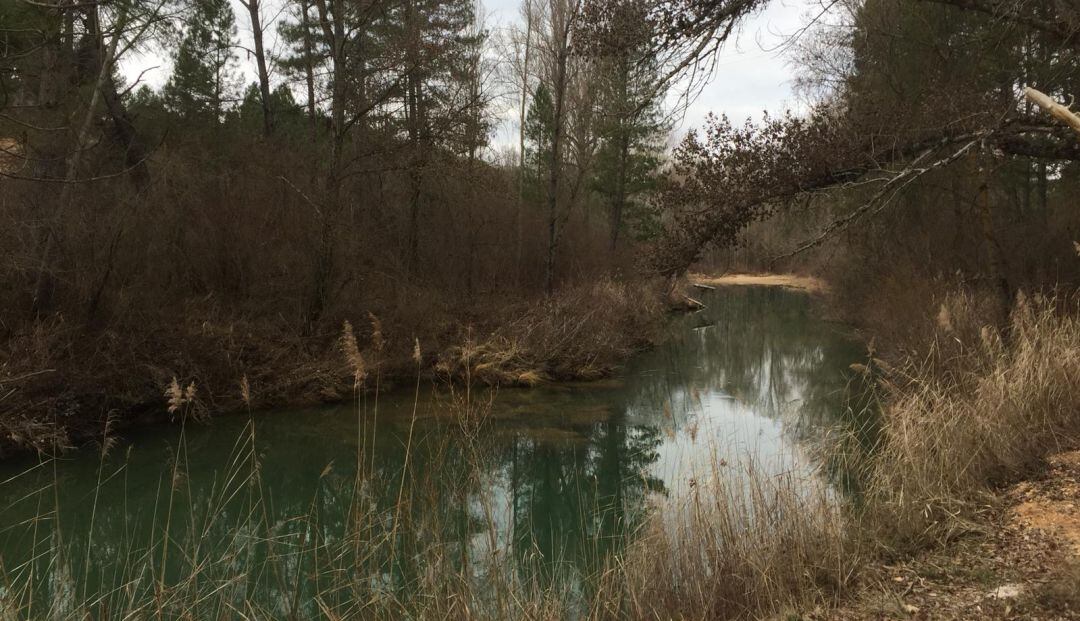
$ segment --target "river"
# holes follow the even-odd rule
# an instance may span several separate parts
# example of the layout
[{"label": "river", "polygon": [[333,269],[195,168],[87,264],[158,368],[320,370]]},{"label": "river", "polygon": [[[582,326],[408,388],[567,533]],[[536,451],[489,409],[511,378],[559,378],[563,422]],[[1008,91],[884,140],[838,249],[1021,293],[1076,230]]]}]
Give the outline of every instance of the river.
[{"label": "river", "polygon": [[477,581],[511,580],[492,572],[510,572],[514,580],[547,581],[569,577],[579,587],[630,539],[656,506],[680,497],[719,467],[737,469],[748,461],[767,473],[817,470],[808,448],[821,434],[853,416],[846,406],[847,366],[865,355],[849,330],[823,320],[807,294],[775,287],[730,287],[704,293],[705,311],[673,318],[661,345],[632,359],[615,378],[591,383],[547,385],[531,389],[448,388],[421,381],[417,399],[410,388],[337,406],[230,415],[205,423],[135,429],[104,453],[94,446],[48,461],[22,460],[0,464],[0,560],[3,582],[0,601],[30,617],[141,616],[164,610],[171,616],[315,617],[328,609],[348,610],[350,600],[406,599],[422,591],[434,570],[455,571]]}]

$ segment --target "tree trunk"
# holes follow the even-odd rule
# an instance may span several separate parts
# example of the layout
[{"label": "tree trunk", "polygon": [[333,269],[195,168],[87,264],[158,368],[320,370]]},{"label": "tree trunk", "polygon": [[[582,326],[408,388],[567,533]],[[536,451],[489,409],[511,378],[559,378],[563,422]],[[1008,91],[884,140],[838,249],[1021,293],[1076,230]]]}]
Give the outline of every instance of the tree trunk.
[{"label": "tree trunk", "polygon": [[614,253],[618,244],[626,198],[626,181],[629,151],[629,139],[627,127],[621,127],[620,134],[619,155],[615,193],[612,204],[610,240],[610,248]]},{"label": "tree trunk", "polygon": [[983,156],[979,166],[981,181],[978,191],[977,200],[983,237],[986,244],[990,277],[995,287],[998,300],[997,323],[1003,334],[1007,334],[1009,328],[1008,321],[1013,299],[1013,291],[1008,278],[1005,256],[996,233],[991,203],[990,188],[991,170]]},{"label": "tree trunk", "polygon": [[[60,0],[58,0],[56,11],[47,10],[41,35],[42,41],[40,49],[41,68],[37,92],[31,96],[37,110],[37,124],[43,127],[60,127],[68,124],[61,106],[61,93],[68,81],[68,72],[64,62]],[[34,177],[45,179],[54,179],[63,177],[65,144],[64,131],[33,132],[33,139],[28,141],[27,157]]]},{"label": "tree trunk", "polygon": [[50,306],[53,287],[52,268],[54,250],[56,245],[57,229],[62,223],[63,216],[72,200],[72,193],[77,177],[78,171],[88,138],[94,122],[96,109],[102,98],[101,93],[112,68],[112,62],[123,30],[126,24],[126,12],[122,7],[117,19],[116,31],[101,60],[97,78],[94,84],[90,101],[77,134],[75,143],[67,159],[66,166],[65,179],[56,208],[44,231],[43,247],[38,268],[32,303],[32,311],[36,316],[46,312]]},{"label": "tree trunk", "polygon": [[568,78],[567,74],[568,66],[571,8],[565,5],[559,6],[561,0],[555,0],[552,4],[551,18],[552,22],[553,44],[555,56],[554,61],[553,91],[554,99],[552,138],[548,186],[548,245],[545,268],[545,291],[549,296],[554,292],[555,269],[559,232],[558,219],[561,153],[564,128],[565,103]]},{"label": "tree trunk", "polygon": [[[137,130],[118,91],[116,82],[110,70],[102,86],[101,95],[107,112],[111,121],[109,132],[111,140],[124,150],[125,165],[130,171],[135,187],[140,190],[146,187],[149,181],[146,159],[147,153],[138,135]],[[86,21],[89,34],[87,48],[82,52],[94,59],[95,80],[100,71],[101,55],[103,51],[100,44],[101,35],[97,9],[92,7],[86,11]]]},{"label": "tree trunk", "polygon": [[114,141],[124,149],[125,165],[129,170],[136,189],[143,190],[149,182],[149,172],[146,160],[148,153],[142,141],[122,99],[118,93],[115,81],[110,73],[104,83],[102,95],[105,106],[111,120],[111,135]]},{"label": "tree trunk", "polygon": [[1045,94],[1031,87],[1027,87],[1024,91],[1026,98],[1040,107],[1047,113],[1070,127],[1080,135],[1080,116],[1073,112],[1067,107],[1056,102]]},{"label": "tree trunk", "polygon": [[308,20],[310,6],[306,0],[301,0],[301,25],[303,33],[305,58],[305,79],[307,90],[307,106],[313,141],[317,140],[317,120],[315,94],[315,86],[313,60],[313,49],[310,32],[310,24]]},{"label": "tree trunk", "polygon": [[1048,168],[1045,160],[1039,160],[1036,167],[1037,175],[1038,206],[1039,210],[1039,220],[1044,232],[1048,227],[1048,177],[1047,179]]},{"label": "tree trunk", "polygon": [[516,229],[515,272],[517,280],[520,287],[522,276],[523,246],[523,218],[525,183],[525,160],[526,120],[529,95],[529,69],[532,51],[533,11],[531,0],[524,0],[525,24],[526,33],[522,72],[522,86],[519,110],[519,164],[518,187],[518,202],[516,210]]},{"label": "tree trunk", "polygon": [[561,148],[563,129],[563,111],[565,103],[565,90],[566,54],[560,50],[557,62],[555,88],[555,101],[553,119],[553,130],[548,183],[548,244],[545,268],[545,292],[550,296],[554,290],[555,265],[558,241],[558,197],[560,176]]},{"label": "tree trunk", "polygon": [[420,73],[421,60],[419,47],[421,43],[417,20],[415,3],[410,1],[407,8],[407,38],[406,110],[409,139],[411,148],[409,176],[411,185],[411,194],[409,210],[408,247],[408,268],[411,273],[419,267],[419,234],[424,162],[424,135],[426,131],[426,115],[423,102],[422,77]]},{"label": "tree trunk", "polygon": [[332,0],[332,10],[328,10],[326,0],[316,0],[321,27],[331,50],[332,77],[331,86],[331,115],[332,131],[331,158],[325,181],[325,207],[318,216],[321,220],[320,233],[314,264],[312,298],[309,302],[307,312],[309,324],[316,322],[325,309],[335,268],[334,251],[335,236],[333,229],[340,210],[341,203],[342,161],[347,129],[345,125],[345,30],[342,0]]},{"label": "tree trunk", "polygon": [[274,128],[274,123],[268,72],[263,40],[263,32],[259,10],[259,0],[249,0],[243,3],[249,14],[254,40],[254,49],[258,75],[263,117],[263,131],[265,136],[270,136]]}]

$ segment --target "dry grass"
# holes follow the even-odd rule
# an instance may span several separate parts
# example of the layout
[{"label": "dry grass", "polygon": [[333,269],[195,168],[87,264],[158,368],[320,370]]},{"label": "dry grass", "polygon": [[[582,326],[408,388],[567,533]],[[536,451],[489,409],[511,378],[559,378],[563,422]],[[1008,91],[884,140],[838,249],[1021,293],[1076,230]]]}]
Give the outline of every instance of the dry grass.
[{"label": "dry grass", "polygon": [[[455,349],[460,377],[447,384],[448,402],[457,433],[425,447],[444,468],[413,468],[409,458],[415,436],[410,422],[401,474],[379,478],[365,465],[378,421],[379,355],[384,347],[381,323],[372,317],[370,343],[363,347],[354,327],[346,321],[330,351],[354,391],[373,390],[369,398],[358,400],[357,472],[340,477],[331,464],[322,471],[307,514],[281,516],[271,523],[273,493],[260,478],[260,455],[253,418],[237,441],[212,496],[193,503],[184,427],[164,485],[153,500],[165,524],[132,535],[105,556],[108,564],[94,567],[94,575],[110,576],[103,590],[88,582],[91,540],[85,550],[59,536],[45,537],[26,564],[8,563],[0,573],[0,613],[15,618],[235,618],[507,619],[560,619],[581,608],[580,578],[545,580],[539,567],[529,567],[492,538],[490,552],[463,557],[461,524],[453,515],[417,509],[433,498],[453,499],[454,506],[469,506],[494,538],[499,499],[483,492],[489,466],[485,430],[495,390],[478,382],[485,372],[480,349],[472,340]],[[538,312],[560,309],[564,314],[587,298],[612,312],[629,313],[630,289],[608,283],[580,291],[567,300],[551,299]],[[173,378],[161,394],[171,414],[184,426],[201,408],[202,385]],[[32,523],[54,524],[64,512],[56,480],[36,490],[41,513]],[[332,499],[349,499],[341,533],[327,534],[321,506]],[[413,340],[411,361],[417,388],[425,363],[419,340]],[[96,505],[102,479],[108,479],[105,456],[113,441],[103,443],[99,489],[89,490]],[[251,402],[253,389],[247,375],[240,375],[238,397]],[[380,503],[373,487],[397,501]],[[595,317],[567,330],[584,330]],[[614,343],[626,338],[608,332]],[[573,351],[554,347],[544,353]],[[455,450],[462,458],[445,457]]]},{"label": "dry grass", "polygon": [[[829,458],[856,477],[856,493],[840,497],[791,478],[763,479],[750,470],[737,486],[721,485],[697,492],[683,511],[657,516],[645,536],[632,544],[627,555],[610,573],[619,595],[593,606],[610,617],[710,619],[755,618],[822,608],[854,593],[864,565],[947,544],[960,534],[985,527],[984,514],[997,502],[995,493],[1002,482],[1023,474],[1043,457],[1076,438],[1080,428],[1080,321],[1074,301],[1058,298],[1019,299],[1005,340],[979,322],[979,305],[969,296],[955,293],[938,312],[938,339],[931,356],[909,362],[898,370],[877,358],[856,367],[877,385],[881,405],[874,446],[867,452],[851,432],[829,447]],[[1061,587],[1046,595],[1058,599]]]},{"label": "dry grass", "polygon": [[348,400],[357,381],[357,359],[377,364],[384,381],[410,386],[417,370],[413,357],[414,334],[431,351],[425,354],[423,371],[461,379],[462,343],[470,343],[473,381],[491,385],[530,385],[550,379],[594,379],[611,373],[626,357],[648,345],[663,317],[657,289],[647,282],[602,282],[565,288],[553,296],[522,303],[507,299],[475,322],[465,310],[429,312],[429,322],[413,327],[399,313],[380,318],[365,312],[354,315],[352,344],[340,342],[340,321],[317,334],[303,334],[292,322],[236,318],[215,308],[189,304],[179,308],[175,318],[145,317],[125,327],[94,333],[81,324],[58,316],[38,320],[0,344],[0,451],[65,449],[99,436],[104,412],[115,411],[118,430],[135,421],[163,420],[167,405],[164,393],[175,377],[183,386],[196,382],[200,409],[210,415],[231,411]]},{"label": "dry grass", "polygon": [[831,460],[850,470],[858,483],[856,495],[832,497],[811,485],[788,478],[764,480],[749,471],[735,487],[722,485],[697,492],[683,510],[655,517],[650,529],[635,543],[609,576],[619,596],[595,603],[602,617],[714,619],[756,618],[826,607],[853,593],[865,565],[949,542],[960,534],[984,527],[984,513],[996,503],[995,492],[1003,481],[1023,474],[1043,457],[1076,437],[1080,429],[1080,325],[1074,301],[1056,298],[1019,299],[1005,340],[981,324],[979,305],[969,296],[955,293],[937,313],[937,341],[931,356],[910,362],[897,370],[876,357],[857,368],[877,384],[882,408],[874,447],[868,452],[850,434],[829,448]]},{"label": "dry grass", "polygon": [[[476,496],[487,457],[480,434],[493,393],[488,389],[451,390],[450,409],[462,432],[456,445],[445,436],[428,449],[440,455],[462,450],[464,459],[439,458],[443,469],[412,469],[408,456],[414,440],[411,425],[400,475],[380,476],[366,466],[366,452],[376,433],[378,393],[356,409],[363,436],[357,440],[357,471],[341,477],[329,463],[314,484],[309,510],[298,515],[277,515],[271,499],[275,493],[261,480],[260,450],[252,418],[235,442],[225,471],[218,474],[210,494],[194,502],[187,444],[184,426],[192,416],[197,387],[173,381],[166,392],[171,412],[182,422],[176,453],[169,458],[167,482],[154,497],[155,518],[150,529],[134,528],[122,541],[109,543],[107,553],[91,555],[92,538],[78,546],[78,538],[62,537],[58,525],[68,499],[60,497],[55,479],[32,492],[41,513],[27,523],[4,528],[26,528],[35,545],[27,559],[0,559],[0,614],[4,618],[99,619],[142,618],[197,619],[254,618],[397,619],[557,619],[572,606],[568,589],[522,577],[512,555],[494,553],[463,559],[461,523],[440,511],[417,511],[429,498],[444,497],[459,506],[470,504],[489,531],[495,532],[496,500],[489,495]],[[338,354],[351,370],[358,391],[373,363],[363,359],[352,326],[343,327]],[[107,456],[113,442],[103,443],[97,489],[87,490],[96,508],[103,481],[110,477]],[[347,505],[341,523],[327,523],[324,504],[343,501]],[[48,460],[26,472],[26,477],[50,470]],[[92,535],[95,517],[93,511],[85,531]],[[396,497],[396,502],[381,504],[379,495]],[[413,364],[422,364],[418,342]],[[100,585],[87,582],[90,575],[103,579]],[[43,528],[53,529],[55,534],[42,536]],[[380,350],[377,335],[371,349]]]},{"label": "dry grass", "polygon": [[866,527],[873,529],[877,539],[900,549],[946,541],[971,527],[983,510],[994,503],[993,491],[1001,483],[1023,473],[1043,457],[1075,439],[1080,431],[1080,327],[1075,300],[1056,298],[1018,299],[1005,340],[994,330],[979,324],[969,296],[951,296],[939,312],[939,343],[927,358],[912,362],[903,371],[884,372],[878,379],[887,392],[878,446],[866,465]]},{"label": "dry grass", "polygon": [[595,379],[609,375],[629,356],[650,344],[662,317],[663,308],[656,283],[603,280],[596,283],[571,287],[526,308],[482,339],[466,337],[468,353],[459,346],[450,348],[440,357],[439,370],[448,376],[461,377],[465,371],[458,362],[466,358],[474,363],[472,379],[489,384],[532,385],[544,380]]},{"label": "dry grass", "polygon": [[[542,558],[521,558],[497,546],[465,558],[454,519],[437,511],[417,511],[426,495],[447,494],[475,504],[488,532],[496,532],[497,500],[489,495],[470,495],[482,482],[484,443],[480,437],[466,434],[464,469],[455,473],[403,470],[400,481],[341,477],[328,465],[315,489],[310,511],[270,526],[263,521],[271,513],[270,496],[259,476],[258,445],[252,425],[237,440],[221,490],[205,503],[190,504],[184,440],[172,462],[172,484],[161,491],[156,504],[168,510],[165,527],[146,538],[133,537],[115,551],[115,565],[96,568],[117,584],[102,593],[80,575],[80,549],[52,537],[32,562],[4,574],[1,608],[12,617],[85,618],[231,618],[242,613],[250,618],[481,619],[743,619],[832,602],[847,584],[861,556],[849,546],[840,508],[821,486],[791,476],[765,477],[751,468],[734,476],[722,473],[681,504],[657,511],[642,533],[627,533],[629,547],[596,576],[558,575],[550,577],[529,562],[544,563]],[[324,494],[351,499],[342,534],[316,535],[325,526],[318,507]],[[396,490],[397,501],[386,507],[375,501],[369,487],[387,485]],[[458,397],[462,421],[475,420],[477,403]],[[44,579],[54,597],[41,597]],[[219,544],[213,547],[204,537],[213,532]],[[53,492],[47,487],[39,495],[48,499]],[[54,515],[46,503],[44,521]],[[236,497],[247,497],[237,512]],[[437,450],[455,450],[447,443]]]},{"label": "dry grass", "polygon": [[593,602],[595,618],[629,618],[730,619],[761,618],[833,602],[850,583],[863,558],[842,506],[819,479],[810,479],[789,473],[769,478],[749,464],[733,473],[716,466],[712,483],[697,485],[689,499],[677,506],[668,506],[655,515],[646,532],[631,544],[625,557],[612,568],[608,577],[617,596]]}]

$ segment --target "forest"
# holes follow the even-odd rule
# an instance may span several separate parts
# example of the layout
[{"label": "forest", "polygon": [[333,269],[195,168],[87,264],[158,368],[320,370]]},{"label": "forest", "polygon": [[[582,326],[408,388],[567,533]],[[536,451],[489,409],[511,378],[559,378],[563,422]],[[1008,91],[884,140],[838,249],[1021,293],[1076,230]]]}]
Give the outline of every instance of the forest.
[{"label": "forest", "polygon": [[[479,0],[3,0],[0,8],[0,456],[59,455],[150,423],[202,421],[236,412],[353,401],[381,390],[420,394],[418,375],[474,408],[472,384],[508,388],[607,378],[665,338],[665,325],[694,306],[703,281],[729,273],[795,273],[824,281],[820,312],[857,332],[867,354],[848,369],[880,414],[869,441],[866,428],[834,440],[826,460],[860,499],[840,508],[787,489],[757,489],[765,505],[707,504],[678,536],[660,533],[593,577],[590,601],[571,610],[540,586],[477,607],[379,608],[372,618],[752,618],[842,606],[883,563],[946,547],[987,520],[1001,486],[1046,468],[1045,459],[1075,445],[1080,429],[1080,117],[1071,108],[1080,90],[1080,6],[1072,0],[821,0],[800,6],[806,24],[782,43],[797,98],[789,111],[739,119],[715,109],[698,128],[679,125],[708,83],[727,86],[720,57],[775,0],[521,0],[510,23],[492,23]],[[1068,617],[1080,612],[1080,561],[1072,560],[1050,594],[1017,605]],[[150,87],[132,63],[151,57],[169,68],[162,84]]]},{"label": "forest", "polygon": [[[638,295],[633,257],[638,244],[659,234],[659,217],[648,196],[657,186],[665,134],[655,65],[644,61],[645,39],[587,56],[570,52],[578,23],[573,5],[523,6],[524,27],[495,37],[472,2],[287,3],[270,8],[252,2],[244,15],[224,2],[111,3],[49,7],[5,2],[4,147],[3,313],[7,379],[15,378],[3,425],[23,440],[37,443],[36,420],[73,420],[75,437],[100,432],[103,411],[127,412],[163,402],[161,386],[173,376],[199,384],[208,411],[240,406],[236,383],[245,376],[260,404],[346,398],[352,385],[335,345],[344,320],[367,327],[375,317],[387,335],[386,366],[410,369],[414,338],[431,357],[460,344],[474,325],[477,338],[503,340],[508,378],[597,376],[642,344],[659,306]],[[126,54],[161,53],[173,62],[172,74],[159,91],[125,78],[119,68]],[[255,35],[252,50],[240,47],[238,23],[261,34],[260,16],[275,11],[282,48],[273,56]],[[520,120],[515,144],[498,147],[490,142],[495,116],[508,110]],[[241,84],[238,58],[242,52],[257,59],[259,83]],[[64,428],[47,442],[67,442]]]}]

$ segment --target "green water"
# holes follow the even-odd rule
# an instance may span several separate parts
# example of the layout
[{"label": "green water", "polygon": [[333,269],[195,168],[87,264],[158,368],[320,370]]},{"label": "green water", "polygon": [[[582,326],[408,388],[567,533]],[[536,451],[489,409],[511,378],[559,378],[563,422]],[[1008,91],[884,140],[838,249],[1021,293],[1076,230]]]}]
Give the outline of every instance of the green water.
[{"label": "green water", "polygon": [[705,311],[673,319],[663,345],[633,359],[616,378],[599,382],[470,393],[474,422],[462,426],[452,414],[463,411],[464,392],[424,384],[417,402],[408,388],[350,405],[238,415],[177,427],[155,427],[130,433],[106,454],[90,448],[53,461],[10,463],[1,465],[0,601],[34,616],[80,616],[80,608],[102,618],[168,606],[169,598],[206,601],[215,616],[227,618],[247,604],[262,617],[317,617],[322,606],[351,611],[349,601],[382,592],[406,599],[424,579],[425,566],[453,567],[476,580],[491,580],[492,567],[534,580],[576,575],[579,586],[621,547],[658,503],[679,497],[721,463],[735,469],[749,460],[767,472],[814,469],[806,448],[818,434],[852,416],[845,404],[848,365],[861,359],[861,349],[844,329],[821,320],[808,296],[783,289],[750,287],[705,292]]}]

